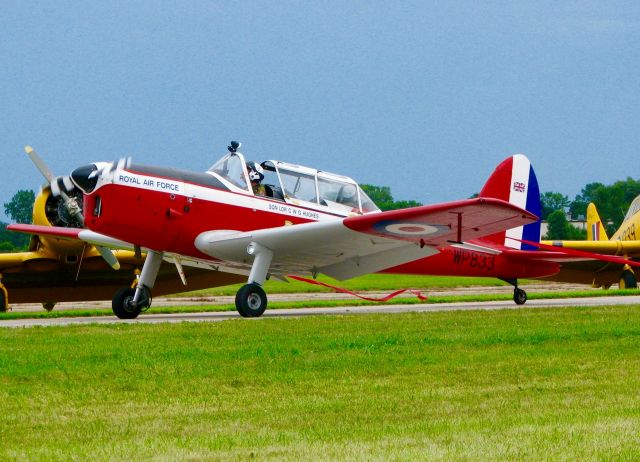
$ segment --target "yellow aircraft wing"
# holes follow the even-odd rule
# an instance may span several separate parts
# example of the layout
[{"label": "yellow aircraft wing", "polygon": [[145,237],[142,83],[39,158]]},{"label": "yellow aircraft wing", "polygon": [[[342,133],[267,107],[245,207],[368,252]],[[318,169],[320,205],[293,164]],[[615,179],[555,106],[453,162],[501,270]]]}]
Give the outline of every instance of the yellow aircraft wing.
[{"label": "yellow aircraft wing", "polygon": [[542,244],[554,246],[569,249],[608,255],[615,255],[624,256],[628,258],[640,257],[640,241],[622,241],[618,240],[610,241],[575,241],[563,240],[561,241],[541,241]]},{"label": "yellow aircraft wing", "polygon": [[0,253],[0,271],[12,268],[21,266],[25,261],[36,259],[40,257],[39,252],[18,252],[16,253]]}]

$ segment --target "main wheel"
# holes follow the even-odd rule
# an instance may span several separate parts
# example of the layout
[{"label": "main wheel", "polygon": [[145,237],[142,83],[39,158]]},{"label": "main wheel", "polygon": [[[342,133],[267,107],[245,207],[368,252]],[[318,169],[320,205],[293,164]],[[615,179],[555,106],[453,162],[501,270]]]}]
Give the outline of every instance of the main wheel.
[{"label": "main wheel", "polygon": [[43,302],[42,304],[44,309],[48,312],[52,311],[56,304],[56,302],[52,302],[50,301],[48,302]]},{"label": "main wheel", "polygon": [[525,291],[521,289],[517,288],[515,288],[513,298],[514,302],[518,305],[522,305],[526,303],[527,299],[527,295]]},{"label": "main wheel", "polygon": [[619,284],[619,289],[635,289],[638,287],[637,280],[634,273],[627,269],[623,271],[620,277]]},{"label": "main wheel", "polygon": [[114,314],[121,319],[135,319],[140,313],[145,305],[145,301],[149,299],[145,293],[140,303],[134,305],[133,300],[135,295],[136,289],[127,287],[118,291],[114,296],[112,302],[112,309]]},{"label": "main wheel", "polygon": [[237,310],[242,317],[258,317],[263,314],[267,306],[267,297],[265,292],[260,285],[253,283],[244,285],[237,293],[235,301]]},{"label": "main wheel", "polygon": [[0,312],[6,312],[8,309],[8,303],[7,296],[5,291],[0,289]]}]

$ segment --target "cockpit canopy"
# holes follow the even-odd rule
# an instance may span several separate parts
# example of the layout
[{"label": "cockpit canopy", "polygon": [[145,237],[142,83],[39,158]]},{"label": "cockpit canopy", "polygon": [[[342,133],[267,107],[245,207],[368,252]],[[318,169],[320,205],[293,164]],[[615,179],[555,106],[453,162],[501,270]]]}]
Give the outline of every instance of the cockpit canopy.
[{"label": "cockpit canopy", "polygon": [[[350,213],[366,213],[380,210],[353,179],[348,177],[325,172],[310,168],[273,160],[267,160],[260,164],[264,171],[264,178],[262,183],[266,197],[292,204],[324,210],[330,209],[334,212],[346,215]],[[248,194],[254,194],[248,175],[247,164],[243,155],[238,152],[230,152],[213,164],[208,173],[214,175],[224,181],[234,190]]]},{"label": "cockpit canopy", "polygon": [[626,215],[625,216],[624,221],[628,220],[633,216],[640,211],[640,196],[639,194],[631,203]]}]

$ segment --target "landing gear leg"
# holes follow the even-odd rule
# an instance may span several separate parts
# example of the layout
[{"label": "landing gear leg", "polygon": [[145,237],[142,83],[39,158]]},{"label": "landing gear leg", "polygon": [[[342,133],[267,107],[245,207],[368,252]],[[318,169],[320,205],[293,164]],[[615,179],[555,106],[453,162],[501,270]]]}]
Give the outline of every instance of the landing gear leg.
[{"label": "landing gear leg", "polygon": [[267,296],[261,285],[265,282],[273,255],[271,250],[257,243],[253,242],[247,248],[247,253],[254,256],[254,260],[249,277],[248,283],[240,288],[236,295],[235,301],[237,310],[242,317],[258,317],[262,315],[266,309],[267,305]]},{"label": "landing gear leg", "polygon": [[133,287],[127,287],[120,290],[115,294],[112,303],[112,309],[115,315],[121,319],[134,319],[140,314],[142,310],[151,306],[152,299],[150,289],[153,288],[163,257],[163,252],[149,251],[144,264],[137,284]]},{"label": "landing gear leg", "polygon": [[6,288],[2,283],[2,275],[0,272],[0,312],[5,312],[9,310],[8,296],[8,292]]},{"label": "landing gear leg", "polygon": [[513,300],[517,305],[521,305],[525,304],[527,300],[527,296],[526,292],[522,289],[518,288],[517,279],[501,279],[504,281],[514,286]]}]

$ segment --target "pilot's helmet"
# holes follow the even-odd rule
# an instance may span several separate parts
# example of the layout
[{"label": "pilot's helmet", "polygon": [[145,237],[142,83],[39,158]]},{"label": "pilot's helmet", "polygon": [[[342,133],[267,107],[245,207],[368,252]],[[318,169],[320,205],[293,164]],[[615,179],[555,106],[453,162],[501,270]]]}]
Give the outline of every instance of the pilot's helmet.
[{"label": "pilot's helmet", "polygon": [[247,164],[248,171],[250,180],[253,181],[262,181],[264,178],[264,171],[262,167],[258,164],[252,161],[248,161]]}]

